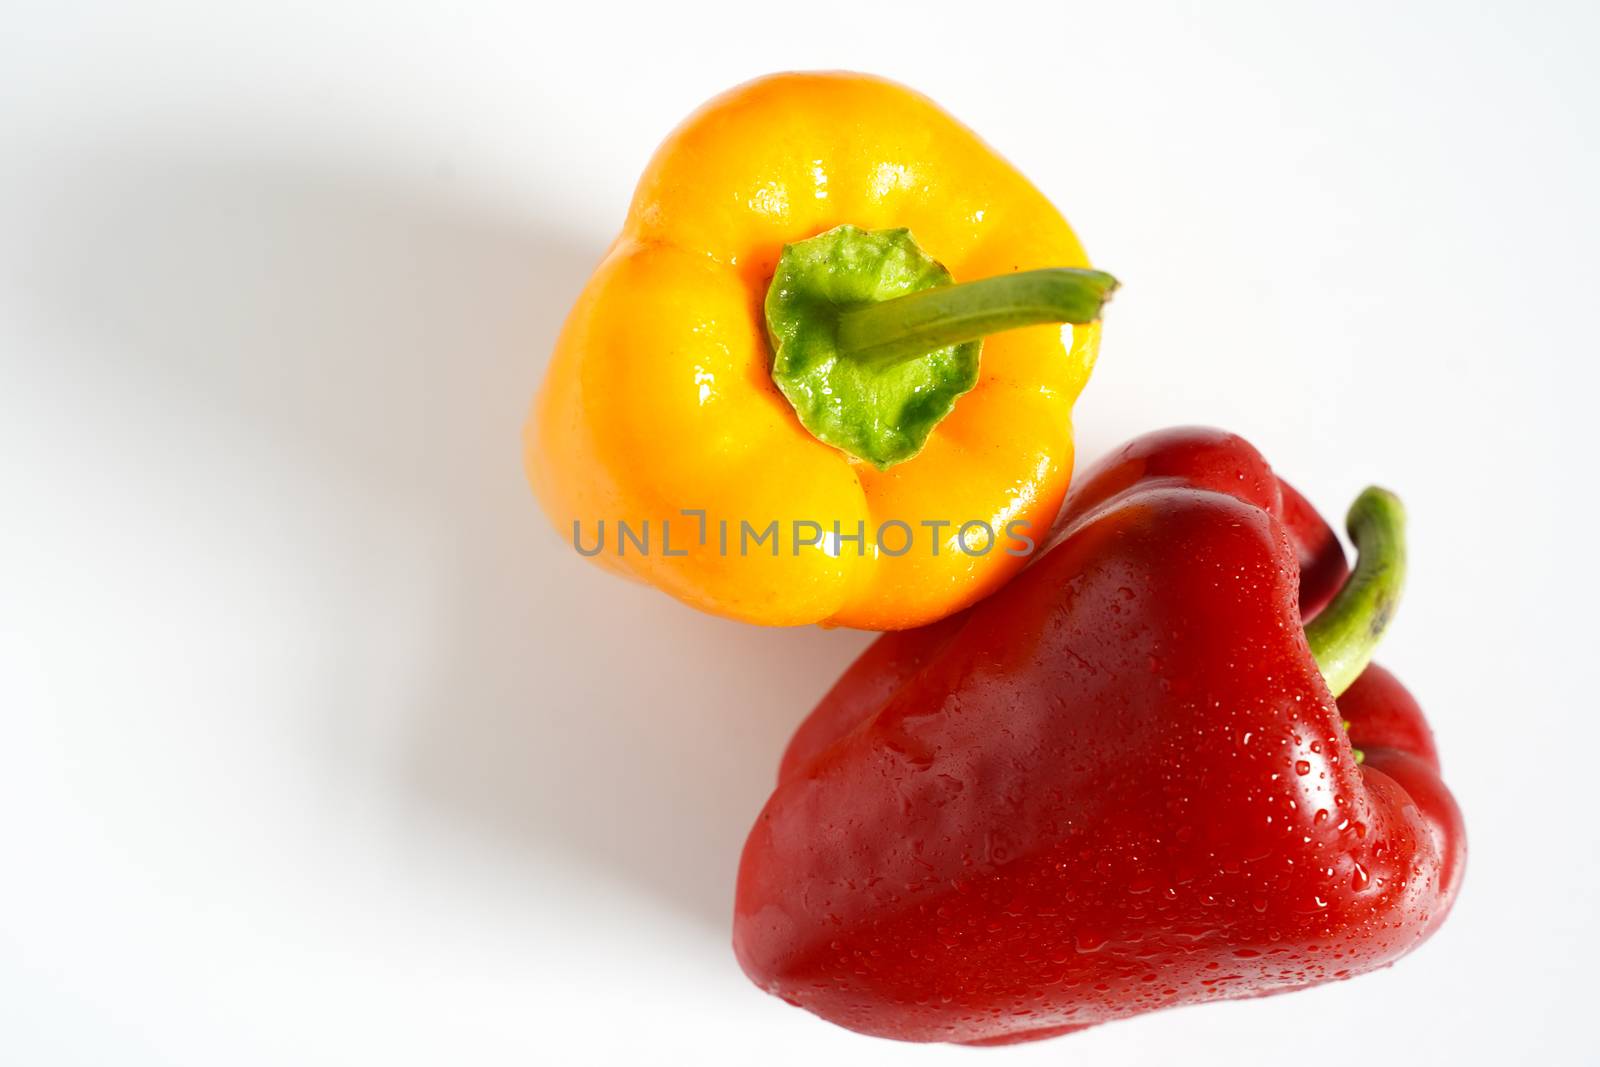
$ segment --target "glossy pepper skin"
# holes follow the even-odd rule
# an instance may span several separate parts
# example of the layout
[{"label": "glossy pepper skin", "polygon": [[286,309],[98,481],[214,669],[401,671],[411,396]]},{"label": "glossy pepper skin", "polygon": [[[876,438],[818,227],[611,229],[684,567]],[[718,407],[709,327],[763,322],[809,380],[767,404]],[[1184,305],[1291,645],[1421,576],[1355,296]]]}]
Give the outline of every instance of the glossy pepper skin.
[{"label": "glossy pepper skin", "polygon": [[1088,265],[1073,231],[1040,192],[972,133],[923,96],[881,79],[839,72],[765,77],[715,98],[684,122],[657,151],[639,183],[622,231],[566,321],[525,433],[525,462],[536,491],[563,538],[580,522],[591,541],[598,520],[670,525],[678,548],[694,543],[697,522],[679,509],[755,524],[805,518],[849,532],[899,519],[920,532],[925,522],[945,521],[943,551],[924,544],[899,556],[808,547],[797,552],[616,554],[608,548],[593,558],[707,611],[755,623],[897,629],[925,624],[969,605],[1003,584],[1026,560],[999,550],[968,556],[952,544],[957,525],[981,519],[997,531],[1020,519],[1041,539],[1064,499],[1072,465],[1071,410],[1095,360],[1099,326],[1032,325],[984,341],[978,384],[961,398],[916,457],[885,470],[855,460],[807,433],[772,379],[762,302],[784,246],[848,223],[868,230],[908,227],[921,247],[961,281],[1038,268]]},{"label": "glossy pepper skin", "polygon": [[745,972],[764,989],[854,1031],[905,1040],[997,1044],[1047,1037],[1165,1007],[1275,993],[1360,974],[1394,961],[1431,933],[1448,913],[1464,868],[1464,834],[1419,707],[1389,674],[1374,665],[1335,703],[1308,646],[1301,619],[1323,607],[1346,575],[1336,536],[1243,439],[1216,431],[1174,430],[1139,438],[1097,467],[1076,490],[1056,543],[1005,589],[961,615],[910,633],[884,635],[845,674],[796,734],[782,762],[779,785],[749,835],[739,873],[733,944]]}]

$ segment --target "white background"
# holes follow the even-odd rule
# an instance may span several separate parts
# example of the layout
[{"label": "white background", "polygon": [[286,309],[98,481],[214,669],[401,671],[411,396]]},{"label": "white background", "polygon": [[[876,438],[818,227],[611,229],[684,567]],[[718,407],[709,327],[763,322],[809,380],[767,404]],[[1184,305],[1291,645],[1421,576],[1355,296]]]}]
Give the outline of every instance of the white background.
[{"label": "white background", "polygon": [[[1592,1062],[1596,921],[1594,534],[1600,18],[1591,4],[1230,5],[1199,14],[1168,5],[785,3],[406,7],[388,4],[11,3],[0,41],[0,1062],[19,1065],[1061,1063]],[[1389,972],[1269,1001],[1182,1010],[1014,1051],[903,1047],[849,1035],[755,991],[727,947],[735,857],[790,729],[866,639],[852,632],[766,631],[708,618],[588,567],[544,523],[521,480],[518,427],[563,314],[618,225],[635,177],[659,138],[708,95],[770,69],[838,66],[879,71],[921,88],[977,129],[1060,203],[1097,261],[1125,280],[1079,420],[1085,458],[1142,429],[1204,421],[1242,431],[1331,515],[1370,480],[1401,490],[1413,514],[1413,584],[1382,655],[1428,707],[1471,834],[1469,872],[1456,914],[1433,941]]]}]

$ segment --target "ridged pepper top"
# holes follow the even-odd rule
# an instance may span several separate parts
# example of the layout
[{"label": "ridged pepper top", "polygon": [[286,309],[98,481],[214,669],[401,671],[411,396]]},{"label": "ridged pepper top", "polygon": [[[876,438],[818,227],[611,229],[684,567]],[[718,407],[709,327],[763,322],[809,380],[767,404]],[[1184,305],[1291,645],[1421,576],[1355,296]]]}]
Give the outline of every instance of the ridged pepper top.
[{"label": "ridged pepper top", "polygon": [[[1064,497],[1072,464],[1071,408],[1095,360],[1098,326],[1037,325],[986,339],[976,381],[913,458],[881,470],[813,437],[773,381],[762,301],[784,247],[846,224],[866,230],[904,229],[959,282],[1039,268],[1088,266],[1082,248],[1061,215],[1029,182],[967,129],[924,97],[887,81],[853,74],[816,73],[765,77],[712,100],[667,138],[643,174],[622,231],[567,320],[527,430],[525,455],[532,482],[563,536],[603,520],[668,525],[685,556],[603,550],[596,559],[713,613],[769,624],[825,623],[875,629],[901,629],[945,617],[1001,586],[1026,560],[1001,550],[1006,525],[1019,521],[1041,541]],[[865,530],[865,546],[831,540],[782,552],[718,550],[718,519],[755,526],[809,520],[848,536]],[[959,527],[976,519],[1003,538],[987,553],[967,553],[954,541]],[[892,521],[905,523],[917,538],[911,550],[895,556],[877,550],[875,533]],[[712,527],[711,545],[698,543],[703,521]]]}]

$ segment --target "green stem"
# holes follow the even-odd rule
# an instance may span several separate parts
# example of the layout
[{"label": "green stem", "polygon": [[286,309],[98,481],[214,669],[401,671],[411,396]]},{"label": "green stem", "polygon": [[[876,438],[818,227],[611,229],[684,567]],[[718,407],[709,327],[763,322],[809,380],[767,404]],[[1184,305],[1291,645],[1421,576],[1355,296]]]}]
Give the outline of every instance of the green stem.
[{"label": "green stem", "polygon": [[1307,641],[1332,694],[1336,697],[1345,691],[1365,669],[1398,604],[1406,570],[1403,505],[1393,493],[1371,486],[1359,495],[1347,515],[1347,531],[1358,552],[1357,564],[1331,603],[1305,627]]},{"label": "green stem", "polygon": [[973,341],[998,332],[1045,323],[1089,323],[1095,321],[1118,284],[1112,276],[1100,271],[1072,268],[1045,268],[934,288],[841,311],[837,327],[837,343],[842,354],[880,366],[914,358],[947,346]]},{"label": "green stem", "polygon": [[958,400],[978,385],[983,336],[1037,323],[1093,323],[1117,282],[1102,271],[1066,268],[1031,270],[958,285],[944,266],[925,253],[906,228],[867,231],[844,223],[816,236],[783,246],[763,307],[772,351],[771,377],[806,430],[820,441],[882,470],[917,457],[940,421],[949,415]]}]

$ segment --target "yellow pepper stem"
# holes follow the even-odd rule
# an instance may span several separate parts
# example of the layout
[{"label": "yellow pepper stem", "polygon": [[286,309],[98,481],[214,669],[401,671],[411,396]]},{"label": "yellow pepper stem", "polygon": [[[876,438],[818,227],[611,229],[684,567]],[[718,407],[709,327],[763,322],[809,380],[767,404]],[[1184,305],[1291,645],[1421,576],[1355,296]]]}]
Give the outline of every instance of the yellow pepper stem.
[{"label": "yellow pepper stem", "polygon": [[1118,283],[1109,275],[1095,270],[1062,268],[1032,270],[961,284],[919,247],[907,229],[866,231],[847,224],[783,248],[764,306],[773,353],[772,376],[807,430],[820,440],[882,469],[916,457],[934,427],[977,382],[982,338],[990,334],[1041,323],[1093,323]]},{"label": "yellow pepper stem", "polygon": [[992,334],[1023,327],[1049,323],[1086,324],[1097,320],[1118,284],[1115,278],[1102,271],[1071,268],[1044,268],[914,292],[904,296],[840,311],[836,335],[841,357],[862,360],[881,365],[913,358],[943,347],[977,340]]}]

